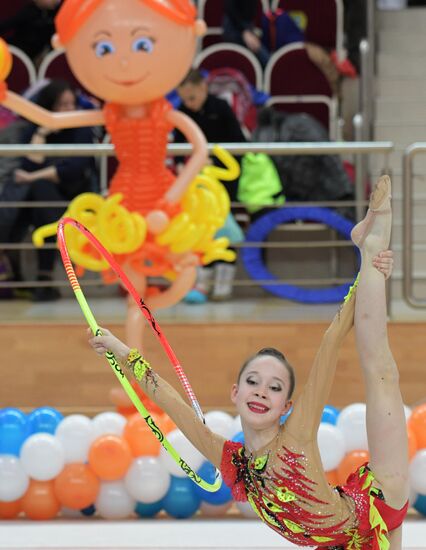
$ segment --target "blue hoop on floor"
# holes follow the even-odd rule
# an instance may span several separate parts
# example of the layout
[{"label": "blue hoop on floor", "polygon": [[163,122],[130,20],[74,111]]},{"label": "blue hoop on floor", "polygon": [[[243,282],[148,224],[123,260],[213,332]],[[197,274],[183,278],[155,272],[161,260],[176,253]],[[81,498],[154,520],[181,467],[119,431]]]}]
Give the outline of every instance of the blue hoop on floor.
[{"label": "blue hoop on floor", "polygon": [[[300,220],[320,222],[334,229],[346,239],[350,241],[350,234],[354,224],[334,211],[323,207],[289,207],[275,210],[267,213],[253,223],[249,228],[246,235],[246,242],[254,242],[265,241],[270,232],[279,224]],[[349,289],[350,283],[334,287],[315,289],[305,288],[283,283],[278,285],[259,284],[263,289],[281,298],[288,299],[304,303],[334,303],[343,301]],[[243,248],[240,255],[248,275],[256,281],[265,280],[276,281],[277,277],[270,273],[264,264],[261,248]],[[355,248],[357,255],[359,260],[359,250]]]}]

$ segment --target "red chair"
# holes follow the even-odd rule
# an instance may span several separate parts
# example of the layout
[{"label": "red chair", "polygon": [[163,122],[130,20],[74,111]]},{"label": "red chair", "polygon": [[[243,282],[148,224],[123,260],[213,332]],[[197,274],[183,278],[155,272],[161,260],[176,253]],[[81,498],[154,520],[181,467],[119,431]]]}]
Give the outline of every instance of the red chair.
[{"label": "red chair", "polygon": [[[224,12],[224,0],[200,0],[198,10],[199,17],[205,21],[208,28],[207,33],[202,40],[202,49],[218,43],[222,41],[222,23]],[[261,22],[262,14],[269,10],[269,0],[258,0],[258,11],[256,19],[256,25],[260,28]]]},{"label": "red chair", "polygon": [[342,0],[323,0],[319,1],[307,0],[272,0],[271,7],[274,10],[280,8],[288,12],[302,12],[306,17],[306,22],[305,35],[306,41],[314,43],[331,50],[335,49],[340,59],[343,54],[343,39],[344,29]]},{"label": "red chair", "polygon": [[273,105],[277,108],[291,112],[306,112],[321,122],[330,131],[330,137],[334,140],[336,133],[336,123],[337,101],[333,94],[330,84],[322,72],[309,58],[303,43],[294,43],[281,48],[272,55],[265,69],[264,82],[264,91],[272,96],[267,105]]},{"label": "red chair", "polygon": [[240,71],[255,88],[260,90],[262,87],[262,68],[259,61],[253,53],[246,48],[236,44],[230,43],[220,43],[209,47],[199,53],[194,62],[194,66],[210,71],[215,69],[224,68],[232,68]]},{"label": "red chair", "polygon": [[74,75],[69,66],[64,51],[54,50],[47,54],[40,65],[38,72],[38,79],[51,79],[58,78],[66,80],[78,90],[81,90],[91,96],[94,96],[90,91],[86,90]]},{"label": "red chair", "polygon": [[12,68],[10,73],[6,80],[8,88],[16,93],[21,94],[36,82],[36,73],[35,68],[31,60],[25,52],[14,46],[8,45],[9,49],[12,55],[13,61]]}]

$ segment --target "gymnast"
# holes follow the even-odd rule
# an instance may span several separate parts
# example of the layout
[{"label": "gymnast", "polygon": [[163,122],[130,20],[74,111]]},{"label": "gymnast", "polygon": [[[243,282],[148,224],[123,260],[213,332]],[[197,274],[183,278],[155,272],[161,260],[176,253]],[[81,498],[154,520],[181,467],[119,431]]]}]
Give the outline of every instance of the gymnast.
[{"label": "gymnast", "polygon": [[[240,415],[245,438],[245,445],[229,441],[211,432],[179,394],[145,363],[137,351],[128,347],[105,329],[103,336],[92,337],[89,341],[97,353],[104,354],[108,349],[135,376],[144,392],[169,415],[198,450],[219,469],[226,484],[230,486],[235,500],[249,502],[261,520],[288,540],[300,546],[314,546],[331,550],[402,550],[402,523],[408,507],[408,448],[405,417],[399,385],[398,370],[389,347],[387,333],[385,282],[392,270],[392,252],[388,250],[392,222],[390,179],[384,175],[374,187],[366,217],[352,230],[352,239],[361,251],[361,265],[359,277],[324,335],[306,384],[297,400],[292,404],[291,397],[294,387],[294,372],[284,356],[275,349],[263,349],[245,362],[232,389],[231,398]],[[317,433],[334,377],[339,346],[354,323],[358,351],[366,385],[367,429],[370,458],[369,462],[350,475],[345,485],[333,487],[328,484],[321,462],[317,441]],[[293,409],[285,424],[280,426],[280,419],[293,405]]]}]

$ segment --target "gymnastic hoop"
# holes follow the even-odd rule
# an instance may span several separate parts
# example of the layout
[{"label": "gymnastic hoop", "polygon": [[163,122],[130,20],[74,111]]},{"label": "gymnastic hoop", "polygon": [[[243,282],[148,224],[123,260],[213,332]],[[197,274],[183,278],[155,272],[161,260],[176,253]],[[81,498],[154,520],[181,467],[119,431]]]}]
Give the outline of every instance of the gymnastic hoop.
[{"label": "gymnastic hoop", "polygon": [[[71,261],[66,245],[65,228],[67,224],[74,227],[84,234],[97,251],[103,256],[134,300],[151,327],[166,353],[197,415],[204,424],[205,420],[202,411],[188,380],[177,358],[160,327],[141,297],[137,294],[136,290],[126,275],[111,255],[88,229],[74,219],[66,217],[59,221],[57,230],[58,244],[66,273],[82,312],[94,335],[101,335],[102,333],[82,291]],[[195,483],[207,491],[214,492],[220,488],[222,482],[217,471],[214,484],[206,483],[180,456],[159,428],[131,385],[115,357],[111,352],[107,352],[105,356],[114,373],[134,405],[161,444],[190,479]]]},{"label": "gymnastic hoop", "polygon": [[[354,224],[331,209],[322,207],[287,207],[271,211],[263,215],[250,226],[246,234],[246,242],[254,242],[265,241],[270,232],[279,224],[300,220],[320,222],[325,224],[334,229],[346,239],[350,241],[350,234]],[[350,284],[345,284],[333,287],[319,289],[302,287],[284,283],[279,285],[275,284],[258,283],[263,289],[283,299],[288,299],[303,303],[332,303],[341,302],[349,291]],[[241,252],[241,256],[244,267],[248,274],[256,281],[276,281],[277,277],[268,270],[264,262],[261,247],[244,248],[243,245]],[[359,260],[359,251],[355,247],[355,252]]]}]

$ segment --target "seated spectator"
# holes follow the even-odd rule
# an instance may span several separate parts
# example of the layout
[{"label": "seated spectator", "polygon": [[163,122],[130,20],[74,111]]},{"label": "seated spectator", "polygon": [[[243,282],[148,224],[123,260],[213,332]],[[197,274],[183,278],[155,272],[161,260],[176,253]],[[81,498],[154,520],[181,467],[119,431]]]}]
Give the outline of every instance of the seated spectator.
[{"label": "seated spectator", "polygon": [[[39,154],[32,154],[21,159],[19,167],[14,170],[6,182],[0,195],[0,201],[59,202],[69,201],[84,191],[93,191],[94,171],[93,159],[89,157],[45,157]],[[20,242],[30,227],[37,228],[57,221],[64,212],[66,208],[52,207],[17,208],[13,207],[2,209],[0,220],[0,242]],[[92,128],[71,128],[57,131],[27,123],[21,131],[20,142],[36,145],[49,144],[70,144],[91,143],[93,139]],[[63,112],[76,109],[76,93],[67,82],[60,80],[53,80],[39,92],[35,102],[46,109],[56,112]],[[37,253],[38,281],[51,281],[57,251],[52,249],[39,249]],[[34,290],[32,297],[35,301],[49,301],[58,299],[60,295],[58,289],[51,287],[39,288]],[[21,280],[20,263],[12,255],[11,258],[15,280]]]},{"label": "seated spectator", "polygon": [[223,37],[225,41],[235,43],[246,47],[256,55],[264,68],[269,60],[270,54],[255,31],[255,20],[258,8],[258,0],[225,0],[223,27]]},{"label": "seated spectator", "polygon": [[4,36],[5,40],[9,43],[23,50],[33,61],[37,66],[45,53],[51,49],[51,38],[55,31],[54,20],[60,4],[62,0],[33,0],[21,8],[21,10],[15,15],[5,20],[0,20],[0,35]]},{"label": "seated spectator", "polygon": [[[225,100],[216,97],[209,93],[207,81],[198,69],[192,69],[179,86],[177,90],[182,102],[179,110],[187,115],[200,127],[209,143],[240,142],[245,142],[246,140],[239,123],[231,108]],[[204,302],[211,289],[213,299],[226,299],[230,297],[232,290],[232,285],[235,273],[235,265],[223,262],[215,262],[215,265],[207,266],[200,271],[196,286],[196,294],[192,294],[195,302]],[[224,182],[231,200],[236,202],[238,181]],[[186,142],[182,132],[175,131],[175,141],[179,143]],[[220,166],[220,162],[216,159],[211,160]],[[177,159],[179,168],[180,159]],[[188,300],[192,301],[191,294]]]}]

